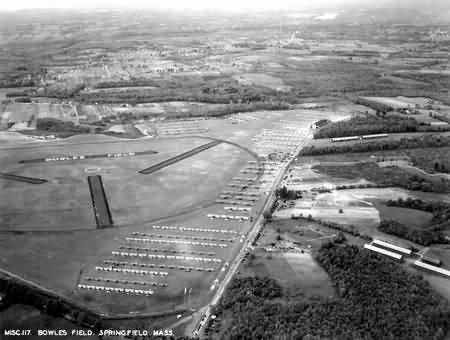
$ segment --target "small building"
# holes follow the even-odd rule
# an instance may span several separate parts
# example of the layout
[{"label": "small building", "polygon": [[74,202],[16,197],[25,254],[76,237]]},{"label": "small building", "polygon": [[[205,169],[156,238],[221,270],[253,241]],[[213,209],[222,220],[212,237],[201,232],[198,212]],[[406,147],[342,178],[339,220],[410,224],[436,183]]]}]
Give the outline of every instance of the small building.
[{"label": "small building", "polygon": [[362,138],[359,136],[350,136],[346,137],[342,137],[332,138],[331,141],[333,142],[337,142],[354,141],[359,140]]},{"label": "small building", "polygon": [[324,119],[320,120],[312,124],[311,127],[313,129],[318,129],[323,127],[329,124],[331,121],[327,119]]},{"label": "small building", "polygon": [[388,137],[388,134],[372,134],[370,135],[363,135],[362,138],[363,140],[370,139],[375,139],[384,138]]},{"label": "small building", "polygon": [[442,263],[440,259],[432,257],[427,256],[423,256],[421,259],[422,262],[435,266],[440,267]]}]

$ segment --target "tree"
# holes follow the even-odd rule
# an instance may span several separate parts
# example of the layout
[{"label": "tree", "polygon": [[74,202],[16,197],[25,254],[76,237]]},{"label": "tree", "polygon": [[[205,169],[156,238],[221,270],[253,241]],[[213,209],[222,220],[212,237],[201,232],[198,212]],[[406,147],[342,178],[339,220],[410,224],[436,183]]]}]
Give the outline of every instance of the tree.
[{"label": "tree", "polygon": [[271,221],[272,219],[272,213],[269,211],[264,211],[263,216],[266,221]]}]

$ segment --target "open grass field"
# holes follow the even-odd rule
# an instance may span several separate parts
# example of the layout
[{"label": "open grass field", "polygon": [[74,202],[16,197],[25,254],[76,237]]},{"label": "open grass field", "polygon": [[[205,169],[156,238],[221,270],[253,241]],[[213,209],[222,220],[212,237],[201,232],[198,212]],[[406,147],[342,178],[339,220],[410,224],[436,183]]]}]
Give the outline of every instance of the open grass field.
[{"label": "open grass field", "polygon": [[289,295],[294,296],[298,295],[310,297],[317,296],[330,297],[334,295],[334,289],[328,276],[320,266],[316,263],[311,254],[305,253],[290,252],[270,254],[266,252],[259,251],[255,253],[255,258],[242,265],[240,269],[240,275],[245,276],[251,276],[268,277],[277,280]]},{"label": "open grass field", "polygon": [[385,220],[394,220],[402,224],[415,228],[419,228],[423,227],[428,226],[432,218],[432,214],[422,211],[413,209],[397,207],[391,207],[384,204],[378,201],[374,201],[375,206],[378,211],[380,215],[380,219]]},{"label": "open grass field", "polygon": [[334,235],[333,231],[319,228],[315,222],[300,220],[276,220],[266,224],[258,241],[256,249],[240,267],[240,276],[252,276],[269,277],[278,281],[288,294],[294,297],[299,295],[309,297],[315,296],[330,297],[334,295],[334,289],[328,276],[325,272],[316,262],[313,257],[313,252]]}]

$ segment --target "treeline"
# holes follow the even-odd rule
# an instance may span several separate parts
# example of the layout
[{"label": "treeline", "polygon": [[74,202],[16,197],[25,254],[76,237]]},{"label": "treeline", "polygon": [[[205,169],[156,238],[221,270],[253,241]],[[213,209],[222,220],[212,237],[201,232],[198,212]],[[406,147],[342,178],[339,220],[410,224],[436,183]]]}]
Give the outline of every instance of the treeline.
[{"label": "treeline", "polygon": [[445,148],[425,149],[423,150],[419,149],[405,150],[405,152],[411,159],[412,163],[416,166],[425,170],[433,172],[450,173],[450,148],[443,147]]},{"label": "treeline", "polygon": [[84,133],[90,133],[90,128],[85,126],[77,125],[70,121],[63,121],[58,119],[52,118],[37,118],[36,129],[42,131],[58,133],[69,133],[73,134]]},{"label": "treeline", "polygon": [[388,234],[394,235],[424,246],[428,246],[432,244],[443,244],[450,243],[446,238],[443,232],[438,228],[436,226],[432,226],[420,228],[415,228],[409,225],[407,226],[393,220],[383,220],[378,227],[379,230]]},{"label": "treeline", "polygon": [[427,282],[420,277],[404,270],[399,265],[388,259],[377,254],[351,246],[342,246],[329,243],[322,247],[317,254],[317,260],[328,273],[337,290],[337,296],[329,299],[323,298],[308,299],[302,298],[293,299],[283,295],[281,287],[274,280],[266,278],[252,278],[234,279],[227,290],[216,311],[220,319],[226,319],[226,328],[221,330],[221,339],[333,339],[346,340],[350,339],[417,340],[427,339],[432,340],[443,339],[450,326],[450,308],[448,302],[435,294]]},{"label": "treeline", "polygon": [[[101,83],[100,86],[109,86],[118,87],[118,85],[126,85],[133,88],[126,89],[106,91],[98,92],[80,91],[76,97],[77,100],[84,103],[128,103],[132,104],[156,102],[181,101],[200,102],[216,104],[267,102],[293,104],[298,102],[298,96],[293,91],[282,93],[269,88],[258,86],[246,86],[231,78],[215,78],[206,80],[202,77],[180,77],[175,80],[160,79],[149,82],[149,80],[140,80],[118,83]],[[140,89],[138,85],[143,86],[139,84],[150,84],[156,88],[150,90],[146,89]]]},{"label": "treeline", "polygon": [[93,87],[97,89],[110,88],[134,87],[142,87],[146,86],[159,87],[159,85],[156,81],[149,79],[138,79],[134,80],[111,81],[99,82]]},{"label": "treeline", "polygon": [[189,102],[200,102],[214,104],[245,103],[262,102],[269,102],[273,101],[286,104],[295,103],[295,101],[284,98],[278,98],[278,96],[250,91],[242,93],[216,93],[212,92],[208,93],[198,92],[190,89],[184,91],[176,89],[157,89],[155,90],[142,92],[136,91],[123,91],[111,93],[85,92],[80,93],[76,98],[79,102],[91,104],[94,103],[105,104],[124,103],[135,104],[156,102],[184,101]]},{"label": "treeline", "polygon": [[321,172],[334,177],[352,179],[359,178],[363,178],[385,187],[401,187],[410,190],[428,192],[450,192],[450,181],[443,178],[436,178],[432,181],[430,179],[411,174],[397,167],[380,167],[373,163],[362,163],[343,167],[337,166],[324,166],[318,165],[313,168]]},{"label": "treeline", "polygon": [[369,107],[378,112],[385,112],[385,113],[393,110],[393,107],[383,103],[368,99],[360,97],[358,97],[355,101],[355,103],[361,105]]},{"label": "treeline", "polygon": [[440,121],[445,122],[450,124],[450,117],[446,115],[442,114],[433,114],[432,117]]},{"label": "treeline", "polygon": [[[236,104],[238,103],[224,105],[219,107],[213,107],[206,110],[202,108],[195,108],[188,112],[173,112],[165,113],[164,116],[173,119],[180,118],[203,117],[219,117],[236,113],[251,112],[265,110],[287,110],[291,108],[291,106],[287,104],[270,102],[254,102],[249,104]],[[132,107],[129,111],[121,112],[116,115],[111,115],[103,117],[101,121],[94,122],[93,125],[104,125],[107,123],[112,123],[121,124],[132,123],[137,120],[148,119],[161,115],[160,113],[144,112],[133,112]]]},{"label": "treeline", "polygon": [[368,115],[352,117],[352,119],[335,122],[328,125],[315,132],[314,137],[315,139],[326,138],[333,138],[351,136],[356,136],[372,134],[387,133],[394,133],[417,132],[419,129],[419,124],[415,119],[398,116],[391,116],[383,117],[367,114]]},{"label": "treeline", "polygon": [[17,304],[24,304],[32,306],[54,317],[62,317],[81,326],[97,331],[102,328],[102,321],[95,313],[77,306],[62,299],[55,295],[38,290],[14,280],[5,278],[0,278],[0,292],[5,293],[5,301],[1,301],[7,306]]},{"label": "treeline", "polygon": [[411,79],[417,81],[428,83],[430,87],[435,87],[437,91],[446,89],[448,90],[449,79],[449,75],[444,73],[430,73],[408,72],[393,72],[392,75],[398,77],[402,78]]},{"label": "treeline", "polygon": [[333,144],[319,147],[312,145],[304,147],[299,154],[301,156],[311,156],[340,153],[352,153],[367,152],[384,151],[400,149],[425,148],[445,147],[450,145],[450,135],[441,135],[427,134],[419,137],[406,137],[396,140],[391,139],[374,141],[365,141],[348,144]]},{"label": "treeline", "polygon": [[6,93],[6,97],[8,98],[17,97],[27,97],[28,95],[28,91],[13,91]]},{"label": "treeline", "polygon": [[416,228],[409,225],[407,226],[395,221],[388,220],[380,222],[379,230],[389,234],[395,235],[425,246],[438,243],[443,244],[450,243],[450,238],[445,235],[444,231],[450,229],[450,205],[446,203],[434,201],[428,201],[428,202],[418,199],[407,198],[406,200],[401,198],[397,200],[390,200],[386,202],[386,205],[395,207],[399,207],[419,210],[431,213],[434,216],[429,224]]},{"label": "treeline", "polygon": [[401,199],[395,200],[391,200],[387,201],[387,205],[390,206],[400,207],[414,209],[423,211],[428,212],[433,214],[432,223],[442,229],[446,229],[450,228],[450,204],[442,202],[432,201],[424,201],[420,199],[416,199],[408,198],[405,200]]},{"label": "treeline", "polygon": [[[368,241],[372,241],[372,237],[369,235],[365,234],[361,234],[359,230],[356,226],[349,224],[340,224],[333,222],[329,222],[315,219],[316,222],[320,225],[333,229],[337,230],[342,233],[347,233],[355,237],[358,237],[364,239]],[[314,220],[313,219],[308,217],[308,219]]]},{"label": "treeline", "polygon": [[77,85],[68,86],[70,85],[63,86],[59,86],[55,85],[47,87],[37,93],[40,96],[55,98],[60,99],[74,99],[80,91],[84,89],[85,88],[85,84],[75,84]]},{"label": "treeline", "polygon": [[281,188],[277,188],[275,191],[276,197],[283,199],[290,200],[294,200],[302,196],[300,191],[292,190],[287,189],[286,185]]},{"label": "treeline", "polygon": [[32,87],[37,86],[37,83],[33,80],[27,80],[19,78],[19,79],[4,80],[0,80],[0,88],[11,88],[28,87]]}]

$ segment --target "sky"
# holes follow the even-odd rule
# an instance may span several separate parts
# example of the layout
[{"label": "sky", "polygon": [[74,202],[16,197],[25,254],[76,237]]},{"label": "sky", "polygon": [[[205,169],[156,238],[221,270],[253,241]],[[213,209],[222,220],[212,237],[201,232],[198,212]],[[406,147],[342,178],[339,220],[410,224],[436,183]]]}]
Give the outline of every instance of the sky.
[{"label": "sky", "polygon": [[344,2],[344,0],[248,0],[152,0],[11,0],[2,0],[0,3],[0,10],[12,10],[42,8],[61,8],[65,9],[80,8],[147,8],[178,9],[189,8],[195,10],[205,10],[209,9],[228,10],[252,9],[261,10],[286,9],[295,8],[295,9],[310,8],[312,3],[316,6],[332,4],[338,2]]},{"label": "sky", "polygon": [[184,9],[203,10],[215,9],[216,10],[240,10],[244,9],[253,10],[272,10],[277,9],[284,10],[288,9],[305,10],[317,8],[324,8],[335,9],[340,5],[362,7],[406,7],[420,9],[425,9],[435,7],[450,7],[450,0],[0,0],[0,11],[7,11],[24,9],[49,8],[76,9],[81,8],[139,8],[176,9],[180,10]]}]

